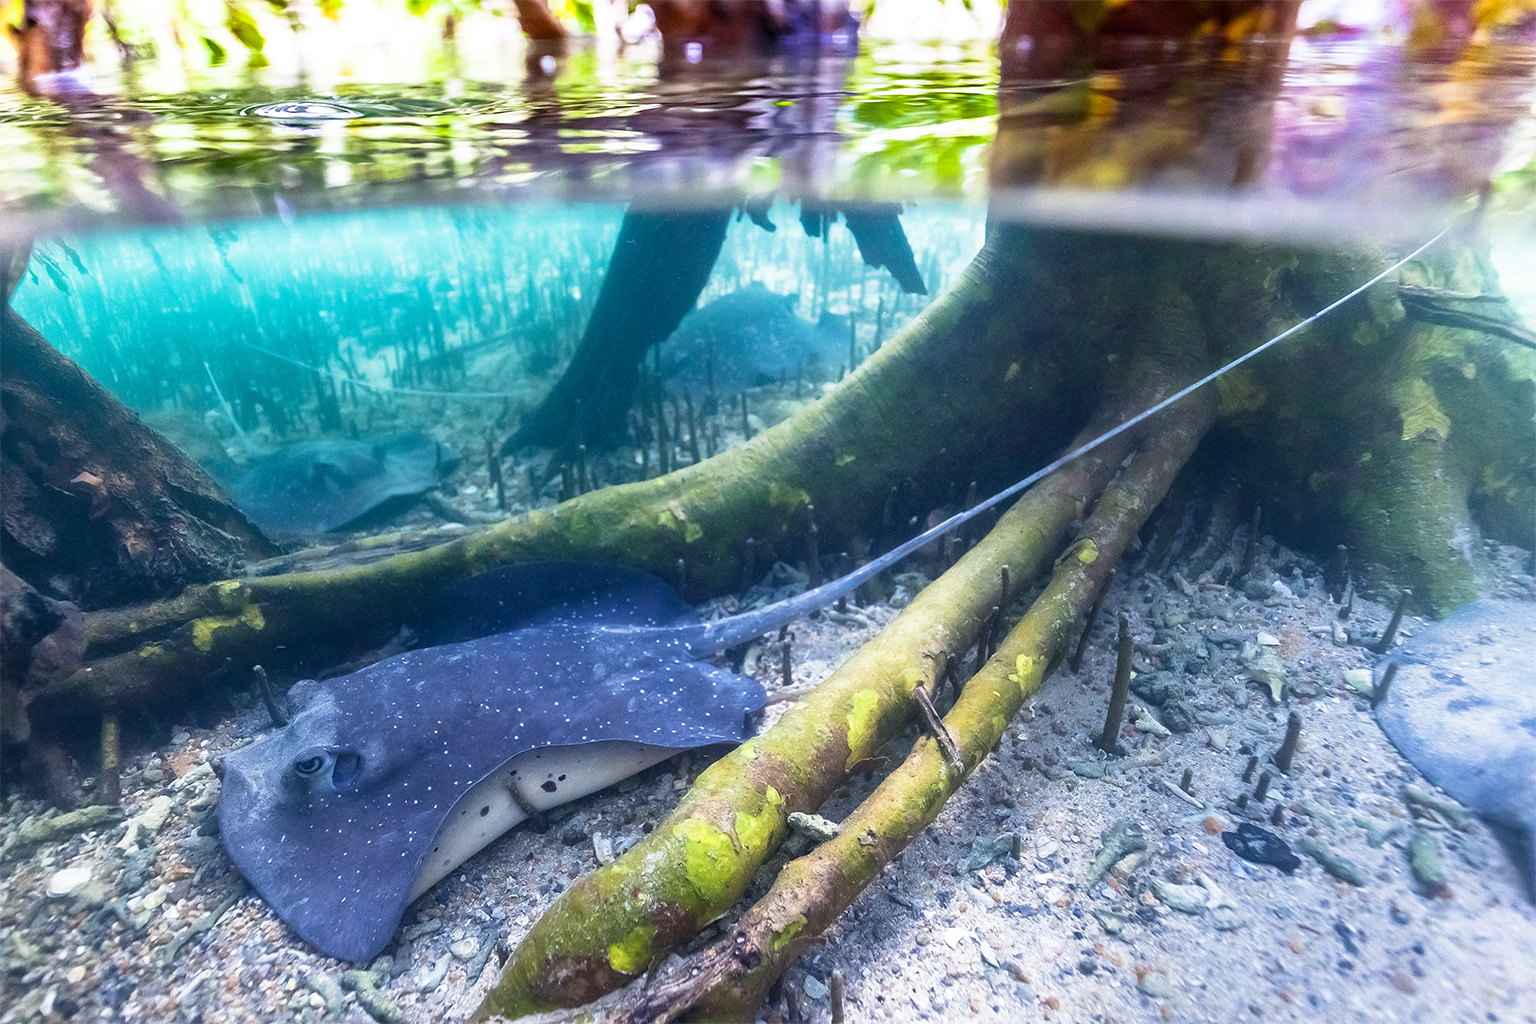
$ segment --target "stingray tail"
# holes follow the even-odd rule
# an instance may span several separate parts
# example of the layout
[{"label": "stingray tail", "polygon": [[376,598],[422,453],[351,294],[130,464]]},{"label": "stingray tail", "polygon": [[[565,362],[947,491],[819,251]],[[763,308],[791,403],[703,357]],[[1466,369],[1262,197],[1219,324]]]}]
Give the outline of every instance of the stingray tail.
[{"label": "stingray tail", "polygon": [[798,618],[824,608],[921,548],[957,528],[976,516],[1023,490],[1057,465],[1053,465],[969,509],[951,517],[844,576],[798,595],[759,609],[698,627],[697,640],[689,640],[689,647],[698,656],[733,647],[774,631]]}]

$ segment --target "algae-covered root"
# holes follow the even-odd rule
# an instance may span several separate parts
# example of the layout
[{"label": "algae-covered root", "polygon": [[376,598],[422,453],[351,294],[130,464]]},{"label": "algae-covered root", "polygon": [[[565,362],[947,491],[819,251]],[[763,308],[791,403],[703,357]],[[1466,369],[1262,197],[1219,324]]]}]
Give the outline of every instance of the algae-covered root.
[{"label": "algae-covered root", "polygon": [[604,488],[436,546],[351,566],[200,585],[165,601],[87,614],[88,662],[81,670],[27,694],[33,703],[78,711],[173,696],[228,664],[244,666],[299,656],[310,643],[404,620],[416,606],[453,581],[512,561],[570,559],[627,564],[675,580],[679,558],[687,564],[687,598],[700,599],[737,586],[749,538],[764,566],[784,543],[797,552],[805,534],[807,507],[815,504],[823,549],[848,543],[877,518],[891,486],[906,479],[945,481],[952,465],[940,457],[948,438],[988,437],[999,421],[1017,420],[1047,425],[1027,431],[1028,444],[1008,444],[1007,457],[1042,455],[1072,430],[1070,363],[1043,341],[1035,347],[1053,354],[1021,369],[1018,332],[998,329],[1018,301],[1011,263],[983,249],[954,287],[915,318],[834,391],[746,444],[658,479]]}]

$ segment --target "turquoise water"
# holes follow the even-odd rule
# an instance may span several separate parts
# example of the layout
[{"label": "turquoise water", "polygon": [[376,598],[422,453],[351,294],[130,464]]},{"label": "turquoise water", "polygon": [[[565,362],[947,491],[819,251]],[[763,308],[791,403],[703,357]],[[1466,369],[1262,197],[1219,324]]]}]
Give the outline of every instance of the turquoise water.
[{"label": "turquoise water", "polygon": [[[453,400],[456,414],[498,416],[533,399],[574,350],[601,284],[625,208],[606,204],[524,204],[503,207],[484,205],[412,207],[226,222],[186,228],[142,228],[41,241],[13,302],[18,312],[128,405],[143,412],[223,413],[220,395],[255,394],[256,412],[240,416],[241,429],[269,441],[320,432],[321,424],[307,420],[319,388],[341,394],[349,419],[364,425],[384,414],[429,420],[442,401]],[[768,210],[774,232],[736,217],[699,300],[702,305],[755,284],[785,297],[807,323],[829,314],[852,320],[853,346],[865,353],[896,331],[928,299],[902,293],[887,273],[864,265],[848,229],[836,224],[823,241],[801,230],[797,208],[783,202]],[[983,242],[984,214],[977,206],[933,201],[903,210],[901,222],[931,295],[941,293]]]}]

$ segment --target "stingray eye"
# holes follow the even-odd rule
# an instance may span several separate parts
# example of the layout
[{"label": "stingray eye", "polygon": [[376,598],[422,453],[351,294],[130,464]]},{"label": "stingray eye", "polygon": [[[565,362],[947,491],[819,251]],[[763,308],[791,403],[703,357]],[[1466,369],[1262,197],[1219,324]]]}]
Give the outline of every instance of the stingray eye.
[{"label": "stingray eye", "polygon": [[302,778],[310,778],[320,774],[325,768],[329,759],[328,753],[321,748],[300,753],[292,763],[293,770]]}]

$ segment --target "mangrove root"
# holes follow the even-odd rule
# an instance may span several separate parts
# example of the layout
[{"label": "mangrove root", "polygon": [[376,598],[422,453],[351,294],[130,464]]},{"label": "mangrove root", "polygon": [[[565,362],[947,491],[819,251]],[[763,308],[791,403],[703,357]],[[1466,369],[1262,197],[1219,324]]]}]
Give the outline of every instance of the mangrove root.
[{"label": "mangrove root", "polygon": [[[939,503],[956,467],[941,455],[948,437],[978,438],[978,452],[1008,468],[1038,460],[1065,439],[1073,390],[1056,346],[1040,339],[1041,366],[1021,374],[1016,337],[992,328],[1015,311],[992,297],[1012,291],[1012,262],[984,250],[958,282],[834,392],[751,442],[662,478],[589,492],[548,511],[537,511],[433,547],[358,565],[194,585],[172,599],[86,615],[87,664],[75,673],[27,687],[24,697],[35,706],[42,697],[57,713],[79,715],[132,701],[169,698],[229,664],[241,672],[256,662],[274,668],[321,639],[405,621],[422,602],[452,581],[511,561],[566,558],[629,564],[675,579],[678,559],[686,560],[688,596],[697,599],[730,589],[740,581],[746,540],[753,539],[758,565],[802,554],[807,505],[817,505],[823,550],[860,549],[878,528],[881,507],[892,485],[909,478],[927,482],[907,487],[906,501],[925,510]],[[1031,423],[1030,429],[999,435],[998,419]]]}]

